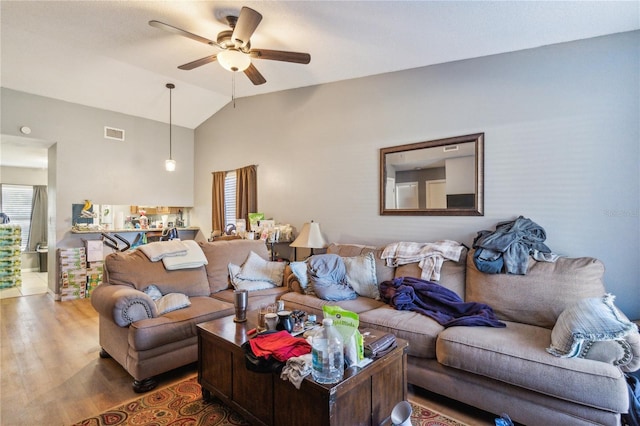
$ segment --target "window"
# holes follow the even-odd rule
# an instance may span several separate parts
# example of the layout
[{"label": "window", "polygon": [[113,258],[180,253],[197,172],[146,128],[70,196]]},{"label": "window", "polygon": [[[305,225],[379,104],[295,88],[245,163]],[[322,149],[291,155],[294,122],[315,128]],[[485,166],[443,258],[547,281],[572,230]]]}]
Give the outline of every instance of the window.
[{"label": "window", "polygon": [[231,171],[226,173],[225,180],[224,200],[225,222],[225,226],[231,224],[235,225],[236,221],[236,202],[237,180],[236,171]]},{"label": "window", "polygon": [[25,252],[27,245],[31,220],[33,192],[33,187],[26,185],[15,185],[1,184],[2,190],[0,204],[0,210],[8,216],[11,224],[17,224],[21,226],[21,250]]}]

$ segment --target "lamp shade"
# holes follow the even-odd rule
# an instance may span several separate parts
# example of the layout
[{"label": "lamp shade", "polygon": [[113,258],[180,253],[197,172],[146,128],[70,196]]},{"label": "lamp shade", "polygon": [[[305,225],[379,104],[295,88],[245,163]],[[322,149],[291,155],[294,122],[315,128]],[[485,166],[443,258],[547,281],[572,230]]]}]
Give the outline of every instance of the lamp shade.
[{"label": "lamp shade", "polygon": [[228,49],[218,53],[217,58],[218,61],[221,66],[229,71],[236,72],[241,72],[247,69],[251,63],[250,57],[246,54],[236,49]]},{"label": "lamp shade", "polygon": [[300,233],[296,239],[290,244],[291,247],[310,248],[323,248],[327,246],[326,241],[322,235],[320,228],[320,224],[312,221],[312,222],[304,224]]}]

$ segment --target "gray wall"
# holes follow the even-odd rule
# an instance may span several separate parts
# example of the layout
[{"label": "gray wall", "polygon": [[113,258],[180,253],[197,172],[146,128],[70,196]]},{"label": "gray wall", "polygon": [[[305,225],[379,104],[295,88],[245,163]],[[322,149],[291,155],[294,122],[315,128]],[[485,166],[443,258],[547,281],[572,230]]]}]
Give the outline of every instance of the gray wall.
[{"label": "gray wall", "polygon": [[[305,221],[316,220],[330,242],[382,244],[398,240],[427,241],[449,238],[470,245],[478,230],[493,229],[497,222],[524,215],[546,228],[548,245],[557,253],[570,256],[593,256],[605,261],[607,289],[618,296],[617,303],[631,318],[640,318],[639,280],[640,272],[640,180],[639,171],[640,63],[639,55],[640,31],[352,80],[236,100],[236,108],[227,106],[195,130],[195,207],[192,213],[205,233],[210,232],[211,202],[211,172],[258,164],[259,210],[281,223],[290,223],[299,229]],[[485,217],[395,217],[378,215],[378,156],[381,147],[475,133],[485,132]],[[308,72],[293,65],[283,64],[283,72]]]},{"label": "gray wall", "polygon": [[[82,238],[97,239],[96,235],[89,236],[70,233],[71,226],[72,204],[89,199],[98,204],[190,206],[194,203],[194,130],[173,126],[173,157],[177,162],[177,170],[171,173],[165,171],[164,162],[169,153],[169,128],[168,124],[108,111],[1,88],[2,133],[20,137],[19,128],[26,125],[32,129],[31,137],[53,142],[49,152],[48,186],[49,192],[49,285],[55,292],[55,248],[83,246]],[[103,138],[105,125],[125,130],[125,142],[120,142]]]}]

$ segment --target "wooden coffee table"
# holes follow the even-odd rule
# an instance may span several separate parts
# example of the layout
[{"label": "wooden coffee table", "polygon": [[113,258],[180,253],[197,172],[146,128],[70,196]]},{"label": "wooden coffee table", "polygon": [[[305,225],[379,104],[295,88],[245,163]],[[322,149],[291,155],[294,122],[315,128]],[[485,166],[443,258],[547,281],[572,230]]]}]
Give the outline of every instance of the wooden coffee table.
[{"label": "wooden coffee table", "polygon": [[198,379],[205,399],[215,396],[234,409],[252,424],[276,426],[298,425],[374,425],[389,424],[389,417],[394,406],[407,398],[407,342],[398,338],[398,348],[362,368],[354,367],[347,369],[343,381],[333,385],[319,384],[309,375],[303,381],[299,390],[291,383],[283,380],[276,374],[255,373],[246,369],[244,352],[240,346],[251,338],[246,333],[256,326],[257,314],[250,312],[246,323],[235,323],[232,315],[198,325]]}]

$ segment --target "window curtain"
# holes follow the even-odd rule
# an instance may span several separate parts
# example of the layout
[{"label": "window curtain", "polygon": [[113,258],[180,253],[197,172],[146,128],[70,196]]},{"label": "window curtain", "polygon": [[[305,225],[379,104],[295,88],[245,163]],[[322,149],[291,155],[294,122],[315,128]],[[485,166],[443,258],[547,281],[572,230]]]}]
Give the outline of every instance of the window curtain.
[{"label": "window curtain", "polygon": [[224,206],[225,196],[225,180],[226,172],[222,171],[223,172],[213,172],[212,195],[212,230],[215,232],[224,230],[225,224],[225,210]]},{"label": "window curtain", "polygon": [[250,221],[248,216],[250,212],[257,212],[257,165],[252,165],[242,168],[236,170],[237,180],[236,205],[236,213],[238,218],[244,218],[248,229]]},{"label": "window curtain", "polygon": [[47,244],[48,236],[47,226],[48,218],[48,206],[47,185],[37,185],[33,187],[32,209],[31,214],[31,221],[27,246],[27,251],[35,251],[39,243]]}]

